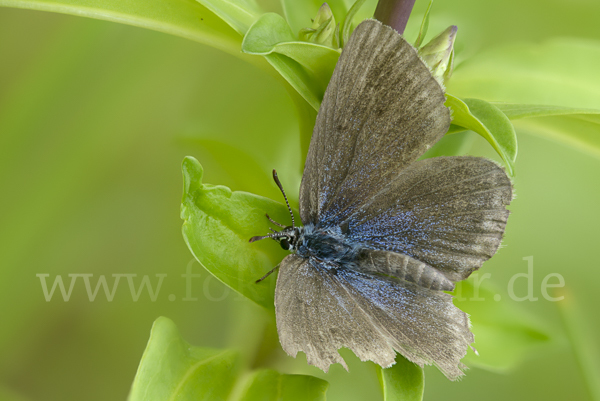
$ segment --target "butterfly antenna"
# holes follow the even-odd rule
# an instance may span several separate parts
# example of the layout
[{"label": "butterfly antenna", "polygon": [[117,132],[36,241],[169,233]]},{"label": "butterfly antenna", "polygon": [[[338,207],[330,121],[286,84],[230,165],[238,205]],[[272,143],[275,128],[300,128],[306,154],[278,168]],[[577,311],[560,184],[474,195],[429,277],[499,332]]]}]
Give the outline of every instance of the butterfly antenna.
[{"label": "butterfly antenna", "polygon": [[264,236],[256,236],[252,237],[249,241],[251,243],[260,240],[268,238],[274,238],[272,239],[285,237],[285,234],[283,237],[279,232],[275,232]]},{"label": "butterfly antenna", "polygon": [[284,190],[281,183],[278,178],[278,176],[275,169],[274,171],[273,169],[273,178],[275,182],[279,188],[282,193],[289,211],[291,216],[292,224],[292,228],[295,228],[294,216],[291,208]]},{"label": "butterfly antenna", "polygon": [[268,214],[265,214],[268,220],[275,225],[276,225],[282,228],[283,228],[287,227],[282,224],[278,222],[273,220]]}]

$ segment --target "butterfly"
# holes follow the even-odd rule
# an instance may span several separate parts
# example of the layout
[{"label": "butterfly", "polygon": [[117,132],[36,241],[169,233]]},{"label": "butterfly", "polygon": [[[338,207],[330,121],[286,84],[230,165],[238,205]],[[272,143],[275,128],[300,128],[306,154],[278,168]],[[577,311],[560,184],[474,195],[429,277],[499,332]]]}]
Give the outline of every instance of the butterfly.
[{"label": "butterfly", "polygon": [[292,217],[292,226],[286,227],[269,219],[284,229],[264,236],[253,237],[250,242],[270,237],[291,253],[280,262],[275,294],[276,324],[282,348],[294,358],[300,350],[305,353],[308,363],[327,371],[332,363],[346,364],[337,351],[343,347],[350,349],[363,361],[370,360],[385,368],[395,363],[396,351],[417,365],[434,364],[452,381],[464,374],[465,367],[460,361],[473,341],[468,315],[453,305],[450,291],[496,253],[502,239],[509,213],[506,207],[512,201],[512,184],[502,167],[487,159],[476,157],[439,157],[417,160],[448,131],[451,120],[443,89],[413,47],[397,32],[375,20],[366,20],[358,25],[341,54],[319,110],[305,165],[300,189],[299,210],[303,226],[297,226],[280,182],[274,171],[274,179],[283,193]]}]

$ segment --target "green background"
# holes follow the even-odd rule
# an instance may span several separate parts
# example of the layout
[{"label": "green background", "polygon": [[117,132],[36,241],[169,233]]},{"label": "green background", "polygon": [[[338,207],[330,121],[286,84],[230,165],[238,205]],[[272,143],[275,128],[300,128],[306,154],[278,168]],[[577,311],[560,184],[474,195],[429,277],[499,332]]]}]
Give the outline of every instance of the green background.
[{"label": "green background", "polygon": [[[114,23],[35,11],[0,8],[0,400],[113,400],[126,398],[154,320],[163,314],[173,320],[188,343],[214,348],[256,348],[270,315],[221,284],[195,263],[180,234],[181,162],[186,154],[198,158],[205,169],[204,181],[280,200],[275,186],[268,183],[268,169],[276,167],[289,193],[298,187],[300,158],[297,120],[291,99],[279,80],[236,57],[184,39]],[[525,121],[515,123],[519,140],[515,199],[503,249],[483,267],[500,294],[506,299],[508,280],[516,273],[527,272],[524,257],[534,256],[534,294],[539,301],[515,303],[551,334],[552,343],[524,356],[512,371],[499,373],[473,367],[461,382],[450,382],[434,368],[426,368],[425,400],[591,399],[572,344],[597,357],[600,326],[596,285],[600,280],[597,252],[600,235],[600,162],[596,156],[544,139]],[[538,43],[553,37],[580,37],[600,46],[598,1],[439,1],[433,7],[431,31],[453,24],[459,25],[459,61],[490,47],[519,42]],[[57,274],[92,273],[96,276],[131,273],[142,275],[167,274],[155,303],[145,293],[134,303],[123,278],[112,303],[101,294],[91,303],[80,280],[67,303],[57,294],[46,303],[37,274],[50,273],[49,284]],[[350,373],[335,365],[327,376],[315,368],[282,356],[274,365],[281,370],[312,374],[330,381],[328,400],[372,399],[380,394],[375,369],[346,352]],[[566,312],[559,312],[559,305],[541,298],[541,280],[549,273],[561,273],[565,279]],[[193,296],[199,300],[185,302],[185,282],[181,277],[189,263],[201,278],[194,279]],[[470,153],[497,158],[488,144],[478,137]],[[517,280],[516,293],[526,293],[525,280]],[[575,326],[578,337],[570,342],[567,328]],[[600,91],[597,103],[577,106],[600,108]],[[417,1],[415,16],[427,5]]]}]

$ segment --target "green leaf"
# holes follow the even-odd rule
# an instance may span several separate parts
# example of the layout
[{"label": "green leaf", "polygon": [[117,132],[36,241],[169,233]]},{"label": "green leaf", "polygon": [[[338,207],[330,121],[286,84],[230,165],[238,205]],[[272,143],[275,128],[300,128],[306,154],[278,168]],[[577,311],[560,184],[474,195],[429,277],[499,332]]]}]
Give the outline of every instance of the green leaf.
[{"label": "green leaf", "polygon": [[314,109],[317,111],[340,54],[338,51],[326,46],[313,43],[295,41],[295,36],[288,24],[282,17],[274,13],[268,13],[261,16],[259,20],[254,23],[244,38],[242,45],[242,51],[249,54],[265,56],[271,64]]},{"label": "green leaf", "polygon": [[341,25],[341,30],[340,28],[341,36],[341,41],[342,39],[341,48],[345,45],[349,39],[353,30],[353,21],[360,8],[362,7],[366,0],[357,0],[352,6],[345,17]]},{"label": "green leaf", "polygon": [[448,85],[448,91],[458,97],[480,98],[488,101],[540,105],[560,105],[573,108],[593,108],[600,109],[600,75],[597,67],[600,63],[600,42],[586,39],[554,39],[541,44],[525,43],[513,44],[484,51],[463,62],[457,67],[451,80]]},{"label": "green leaf", "polygon": [[489,102],[502,111],[508,118],[512,120],[524,118],[538,117],[557,116],[580,114],[586,115],[584,114],[600,115],[600,110],[592,109],[545,105],[518,104],[498,102]]},{"label": "green leaf", "polygon": [[154,322],[149,341],[137,371],[128,400],[132,401],[173,400],[185,400],[194,401],[205,400],[209,401],[226,400],[228,395],[232,388],[237,374],[237,353],[230,350],[219,350],[195,347],[191,346],[182,339],[174,323],[165,317],[160,317]]},{"label": "green leaf", "polygon": [[187,0],[132,0],[128,1],[114,0],[0,0],[0,6],[22,8],[62,13],[88,17],[122,23],[150,29],[190,39],[219,49],[240,57],[239,50],[241,43],[241,36],[233,30],[222,20],[199,3]]},{"label": "green leaf", "polygon": [[289,25],[282,17],[275,13],[268,13],[261,16],[253,25],[249,30],[243,40],[242,49],[245,53],[257,55],[264,55],[272,53],[275,46],[280,43],[287,42],[293,42],[296,38]]},{"label": "green leaf", "polygon": [[586,152],[598,155],[600,147],[600,126],[569,114],[595,114],[592,108],[600,110],[600,76],[597,71],[597,67],[600,63],[600,43],[596,40],[572,39],[556,39],[540,44],[513,44],[485,51],[462,63],[456,70],[452,80],[448,85],[448,90],[458,97],[475,97],[495,102],[504,102],[509,104],[505,106],[498,103],[492,103],[498,108],[506,111],[506,115],[512,119],[527,117],[554,116],[554,117],[518,122],[518,128],[552,140],[572,146]]},{"label": "green leaf", "polygon": [[458,283],[456,287],[454,304],[462,310],[470,315],[472,325],[471,329],[475,337],[474,347],[478,350],[479,356],[470,351],[462,361],[469,367],[478,367],[493,371],[504,372],[514,367],[529,353],[537,350],[549,343],[550,337],[534,317],[525,312],[522,307],[514,301],[505,300],[491,285],[484,281],[478,286],[474,285],[474,281],[478,279],[478,272],[471,279]]},{"label": "green leaf", "polygon": [[600,115],[587,115],[552,116],[534,119],[526,119],[520,120],[515,123],[517,128],[522,131],[535,135],[563,144],[567,145],[587,154],[600,158]]},{"label": "green leaf", "polygon": [[[489,102],[505,114],[510,120],[521,120],[515,123],[516,127],[522,131],[564,144],[596,157],[600,156],[600,110],[592,109],[563,107],[557,106],[516,104],[497,102]],[[465,131],[467,128],[452,124],[447,134]],[[534,119],[528,118],[537,117]]]},{"label": "green leaf", "polygon": [[510,175],[514,175],[514,164],[517,154],[517,143],[516,134],[513,126],[509,119],[495,106],[485,101],[478,99],[459,99],[454,96],[447,94],[446,106],[450,107],[452,111],[453,124],[464,127],[477,133],[487,140],[501,157],[506,165]]},{"label": "green leaf", "polygon": [[309,74],[311,80],[315,80],[316,82],[314,95],[319,99],[319,105],[327,87],[340,54],[339,52],[329,47],[317,44],[305,42],[289,42],[287,43],[280,43],[274,46],[271,51],[286,56],[300,64]]},{"label": "green leaf", "polygon": [[288,57],[277,53],[273,53],[264,56],[271,66],[276,69],[279,73],[301,97],[306,102],[315,110],[319,109],[322,98],[322,95],[317,95],[322,92],[322,91],[307,71],[298,63]]},{"label": "green leaf", "polygon": [[396,362],[392,367],[384,369],[378,366],[376,367],[383,393],[383,397],[384,401],[419,401],[423,399],[424,385],[424,373],[422,368],[406,359],[399,354],[396,357]]},{"label": "green leaf", "polygon": [[275,220],[284,223],[289,222],[290,216],[285,206],[263,197],[240,191],[232,192],[229,188],[202,183],[203,169],[197,160],[191,157],[186,157],[182,165],[184,185],[184,191],[181,208],[181,217],[184,221],[183,228],[183,236],[190,250],[197,260],[201,264],[218,279],[228,286],[262,306],[271,310],[275,307],[273,298],[276,273],[259,283],[254,282],[280,262],[286,254],[275,242],[267,240],[249,243],[251,236],[268,234],[270,225],[264,213],[268,213]]},{"label": "green leaf", "polygon": [[240,399],[240,401],[326,401],[326,392],[329,385],[327,381],[312,376],[304,375],[281,374],[273,370],[262,370],[255,373],[252,378],[248,387]]},{"label": "green leaf", "polygon": [[325,401],[325,394],[329,385],[327,381],[308,375],[283,374],[267,369],[253,372],[241,395],[235,390],[241,363],[237,352],[230,350],[223,350],[195,347],[189,344],[182,339],[174,323],[169,318],[161,317],[154,322],[149,341],[140,363],[128,400],[133,401],[141,400],[146,401],[182,400],[197,401],[202,400],[213,401],[233,399],[243,401]]},{"label": "green leaf", "polygon": [[451,124],[446,134],[447,135],[449,135],[455,133],[467,131],[467,128],[458,125],[452,124]]},{"label": "green leaf", "polygon": [[[596,156],[600,156],[600,110],[592,109],[542,105],[535,105],[500,103],[492,103],[502,111],[508,117],[512,120],[523,119],[527,118],[528,120],[518,122],[517,127],[527,132],[556,142],[565,144],[586,153]],[[529,120],[532,117],[539,117],[533,120]]]},{"label": "green leaf", "polygon": [[196,0],[201,4],[218,16],[237,32],[242,35],[246,33],[251,25],[257,20],[261,13],[260,9],[254,0]]},{"label": "green leaf", "polygon": [[429,25],[429,21],[430,11],[434,0],[430,0],[429,4],[427,8],[420,28],[419,33],[414,45],[417,49],[420,47],[427,33],[427,32]]}]

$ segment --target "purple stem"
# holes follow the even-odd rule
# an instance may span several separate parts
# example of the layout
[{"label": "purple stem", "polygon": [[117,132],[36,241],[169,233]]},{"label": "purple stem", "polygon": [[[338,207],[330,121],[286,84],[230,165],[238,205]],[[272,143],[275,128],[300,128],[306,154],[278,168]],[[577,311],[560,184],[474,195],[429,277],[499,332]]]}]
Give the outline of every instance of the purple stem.
[{"label": "purple stem", "polygon": [[379,0],[374,14],[374,18],[393,28],[401,34],[403,34],[408,20],[415,2],[415,0]]}]

